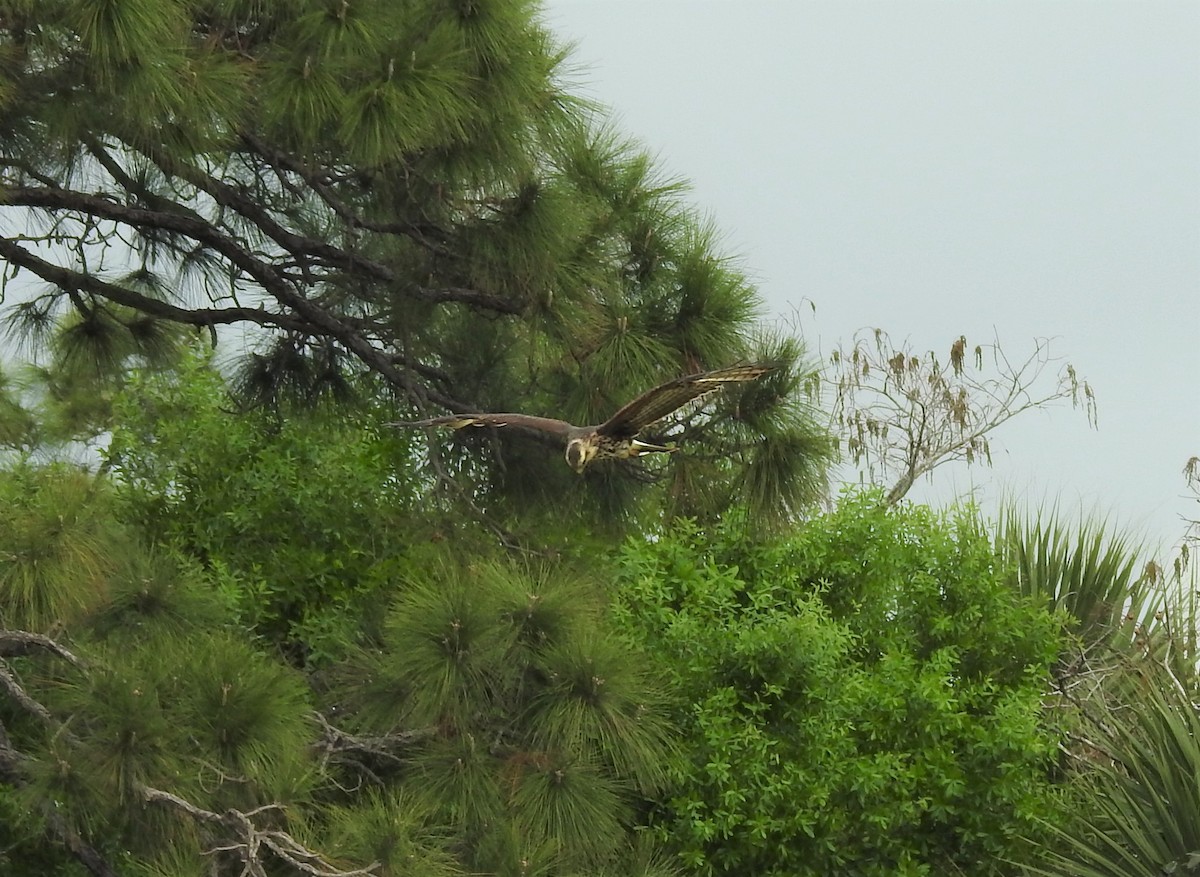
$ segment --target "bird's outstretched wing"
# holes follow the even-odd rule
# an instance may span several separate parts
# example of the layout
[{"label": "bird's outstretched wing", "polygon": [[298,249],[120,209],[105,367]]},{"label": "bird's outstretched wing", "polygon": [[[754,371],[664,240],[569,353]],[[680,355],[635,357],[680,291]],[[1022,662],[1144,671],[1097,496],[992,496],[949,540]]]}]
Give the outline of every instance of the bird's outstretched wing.
[{"label": "bird's outstretched wing", "polygon": [[456,429],[467,427],[495,427],[514,426],[544,433],[554,436],[565,437],[572,428],[571,424],[561,420],[514,413],[498,413],[494,414],[454,414],[419,421],[405,422],[391,422],[389,426],[404,428],[437,427],[445,427]]},{"label": "bird's outstretched wing", "polygon": [[642,429],[657,421],[691,401],[731,383],[752,381],[773,370],[774,366],[758,365],[742,365],[686,376],[670,381],[645,392],[621,408],[597,429],[598,434],[615,437],[632,437]]}]

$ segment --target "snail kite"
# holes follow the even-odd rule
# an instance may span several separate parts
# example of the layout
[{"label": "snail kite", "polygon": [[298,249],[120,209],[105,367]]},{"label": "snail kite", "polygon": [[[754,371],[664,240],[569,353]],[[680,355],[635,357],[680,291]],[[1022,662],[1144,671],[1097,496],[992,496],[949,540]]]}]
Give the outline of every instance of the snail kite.
[{"label": "snail kite", "polygon": [[671,453],[675,448],[641,441],[637,437],[640,432],[691,401],[730,384],[752,381],[773,370],[773,366],[741,365],[678,378],[648,390],[621,408],[601,425],[579,427],[562,420],[514,413],[457,414],[410,422],[396,422],[388,425],[399,427],[495,427],[514,426],[545,434],[564,441],[566,462],[580,475],[593,460],[612,458],[626,459],[648,453]]}]

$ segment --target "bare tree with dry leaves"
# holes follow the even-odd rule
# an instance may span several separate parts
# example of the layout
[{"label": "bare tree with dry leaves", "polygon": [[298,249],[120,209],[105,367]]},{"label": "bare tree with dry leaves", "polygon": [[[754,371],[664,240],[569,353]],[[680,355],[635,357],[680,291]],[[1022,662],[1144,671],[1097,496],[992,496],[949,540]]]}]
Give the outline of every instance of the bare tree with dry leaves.
[{"label": "bare tree with dry leaves", "polygon": [[848,347],[839,347],[830,355],[824,376],[825,388],[832,392],[834,421],[847,455],[873,481],[888,484],[887,502],[900,502],[918,478],[945,463],[961,460],[992,464],[990,436],[1000,426],[1025,411],[1069,400],[1073,407],[1082,408],[1092,426],[1098,421],[1094,391],[1070,364],[1061,364],[1052,384],[1047,378],[1059,361],[1052,357],[1048,339],[1036,339],[1033,351],[1022,359],[1011,359],[998,341],[971,347],[964,335],[954,340],[944,360],[933,351],[917,354],[906,343],[898,344],[881,328],[860,331]]}]

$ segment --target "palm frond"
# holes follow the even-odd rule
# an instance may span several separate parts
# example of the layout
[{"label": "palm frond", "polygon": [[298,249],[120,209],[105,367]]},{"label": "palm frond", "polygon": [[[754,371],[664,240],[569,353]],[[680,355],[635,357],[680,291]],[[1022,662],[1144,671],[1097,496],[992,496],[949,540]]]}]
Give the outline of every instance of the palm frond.
[{"label": "palm frond", "polygon": [[1104,519],[1085,518],[1071,525],[1056,508],[1030,514],[1011,506],[1003,512],[997,529],[996,548],[1002,563],[1008,568],[1011,585],[1020,593],[1041,600],[1079,622],[1078,633],[1088,645],[1097,641],[1132,643],[1140,626],[1152,621],[1161,604],[1162,594],[1154,568],[1146,566],[1149,556],[1146,544]]},{"label": "palm frond", "polygon": [[1106,711],[1100,723],[1091,756],[1080,780],[1074,825],[1049,827],[1052,839],[1030,871],[1048,877],[1153,877],[1195,872],[1200,864],[1200,713],[1190,697],[1160,672],[1141,680],[1139,699],[1121,712]]}]

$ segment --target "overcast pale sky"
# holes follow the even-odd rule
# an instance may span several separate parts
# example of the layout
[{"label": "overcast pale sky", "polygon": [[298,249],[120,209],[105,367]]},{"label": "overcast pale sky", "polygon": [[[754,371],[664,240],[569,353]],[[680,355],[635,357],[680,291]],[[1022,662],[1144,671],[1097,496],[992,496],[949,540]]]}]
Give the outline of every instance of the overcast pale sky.
[{"label": "overcast pale sky", "polygon": [[939,500],[974,488],[986,502],[1005,492],[1109,514],[1156,540],[1172,541],[1182,533],[1181,515],[1200,516],[1196,503],[1186,498],[1181,469],[1200,444],[1200,5],[1156,0],[875,2],[848,0],[547,0],[543,18],[563,42],[575,42],[572,80],[579,91],[611,107],[621,129],[657,155],[665,172],[691,180],[694,206],[712,216],[777,316],[814,302],[804,337],[825,352],[866,326],[879,326],[921,350],[944,350],[962,333],[972,345],[998,336],[1011,356],[1025,353],[1042,336],[1094,386],[1099,400],[1099,431],[1068,407],[1027,414],[996,433],[996,467],[941,470],[913,495]]}]

